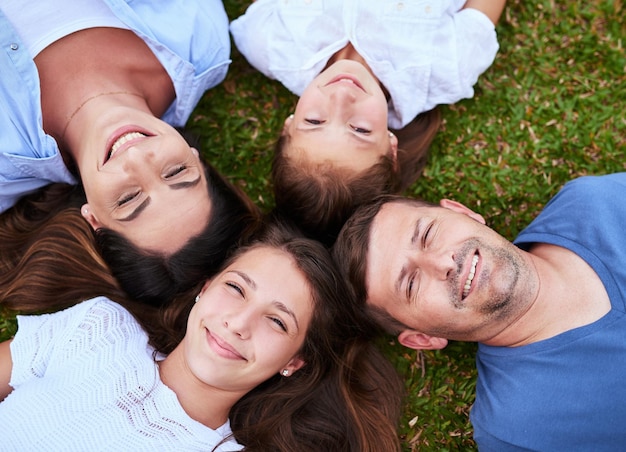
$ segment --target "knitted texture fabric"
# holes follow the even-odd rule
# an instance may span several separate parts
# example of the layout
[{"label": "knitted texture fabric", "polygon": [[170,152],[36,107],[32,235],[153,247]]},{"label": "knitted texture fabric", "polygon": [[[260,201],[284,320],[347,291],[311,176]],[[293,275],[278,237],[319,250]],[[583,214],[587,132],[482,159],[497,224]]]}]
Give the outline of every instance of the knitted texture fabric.
[{"label": "knitted texture fabric", "polygon": [[[0,405],[0,447],[9,450],[129,450],[137,451],[172,450],[210,450],[230,433],[229,423],[213,430],[190,418],[179,404],[176,394],[161,382],[153,350],[149,345],[147,335],[129,312],[119,305],[102,296],[54,314],[18,317],[18,331],[11,345],[13,368],[11,383],[14,390]],[[232,441],[215,450],[221,451],[240,450],[241,446]]]}]

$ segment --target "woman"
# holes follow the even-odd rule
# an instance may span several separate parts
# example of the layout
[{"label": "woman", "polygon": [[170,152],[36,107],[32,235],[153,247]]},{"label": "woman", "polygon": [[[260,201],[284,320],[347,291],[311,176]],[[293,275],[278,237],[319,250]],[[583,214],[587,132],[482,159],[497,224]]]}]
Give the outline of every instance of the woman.
[{"label": "woman", "polygon": [[311,234],[330,244],[355,206],[381,193],[400,192],[416,180],[425,164],[427,151],[442,121],[436,105],[449,104],[473,96],[473,87],[478,77],[492,63],[498,48],[494,26],[504,7],[505,0],[469,0],[381,2],[374,0],[287,2],[276,0],[257,0],[230,27],[236,46],[252,65],[270,78],[278,80],[299,97],[294,114],[287,118],[277,146],[273,164],[274,189],[278,208],[291,215]]},{"label": "woman", "polygon": [[220,272],[187,297],[188,303],[172,303],[157,324],[142,317],[144,325],[151,324],[146,333],[135,318],[119,304],[101,296],[53,314],[19,317],[19,328],[14,340],[0,344],[0,400],[0,425],[12,425],[3,435],[3,445],[12,448],[90,448],[148,450],[160,449],[211,450],[232,450],[237,447],[229,433],[248,450],[347,450],[362,451],[399,450],[395,432],[401,384],[389,363],[366,340],[367,325],[349,298],[345,285],[338,277],[329,254],[320,243],[296,237],[292,233],[277,227],[269,229],[247,248],[239,249]]},{"label": "woman", "polygon": [[[108,236],[115,235],[115,244],[124,239],[123,246],[132,246],[138,254],[164,260],[184,251],[190,240],[212,231],[206,228],[222,216],[229,229],[223,242],[214,241],[219,249],[228,250],[239,231],[239,219],[250,211],[249,201],[200,160],[199,153],[172,127],[184,125],[203,93],[223,80],[228,69],[230,48],[227,17],[220,1],[164,2],[109,0],[72,1],[60,7],[53,1],[38,2],[37,8],[24,8],[21,2],[10,0],[2,3],[0,14],[0,39],[7,51],[0,54],[0,128],[3,132],[0,141],[0,212],[12,207],[20,197],[51,183],[83,184],[85,198],[80,207],[80,213],[96,231],[101,231],[104,257],[115,256],[116,250],[110,251]],[[224,254],[209,250],[199,262],[186,262],[192,266],[210,265]],[[137,298],[157,302],[141,288],[130,293]],[[117,262],[109,262],[117,275],[126,271],[127,262],[120,269]],[[156,293],[156,298],[166,298],[168,294]],[[187,289],[188,280],[179,284]],[[164,274],[170,265],[164,262]]]}]

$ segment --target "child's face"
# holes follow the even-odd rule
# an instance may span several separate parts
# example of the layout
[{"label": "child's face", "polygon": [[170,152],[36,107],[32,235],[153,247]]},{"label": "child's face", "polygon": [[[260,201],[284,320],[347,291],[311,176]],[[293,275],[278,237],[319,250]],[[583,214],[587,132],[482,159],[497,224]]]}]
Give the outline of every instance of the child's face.
[{"label": "child's face", "polygon": [[194,374],[207,385],[236,393],[243,394],[284,369],[288,370],[290,375],[305,364],[296,356],[304,341],[313,313],[313,302],[307,280],[290,255],[280,250],[268,247],[259,247],[247,251],[205,285],[189,317],[187,333],[183,342],[187,361]]},{"label": "child's face", "polygon": [[360,63],[350,60],[339,60],[317,76],[309,85],[298,101],[293,117],[288,118],[285,123],[285,131],[290,137],[290,145],[286,152],[289,158],[303,158],[312,163],[321,163],[329,160],[335,166],[360,172],[377,163],[383,155],[389,155],[395,160],[397,148],[397,138],[389,133],[387,126],[388,107],[384,94],[376,78]]}]

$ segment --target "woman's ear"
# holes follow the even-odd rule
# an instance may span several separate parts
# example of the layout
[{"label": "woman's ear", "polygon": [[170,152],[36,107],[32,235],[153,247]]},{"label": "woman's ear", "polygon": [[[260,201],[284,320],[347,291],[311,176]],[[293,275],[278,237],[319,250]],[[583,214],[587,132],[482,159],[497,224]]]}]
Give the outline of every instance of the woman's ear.
[{"label": "woman's ear", "polygon": [[390,131],[388,131],[388,134],[390,142],[390,156],[392,159],[397,170],[398,164],[397,158],[398,148],[398,140],[396,136]]},{"label": "woman's ear", "polygon": [[98,220],[96,216],[92,213],[90,207],[88,203],[87,203],[82,206],[81,210],[81,214],[87,221],[91,226],[93,230],[96,230],[102,227],[102,225]]},{"label": "woman's ear", "polygon": [[398,340],[403,346],[417,350],[437,350],[445,348],[448,344],[448,340],[444,338],[430,336],[413,330],[403,330],[398,336]]},{"label": "woman's ear", "polygon": [[482,215],[475,212],[469,208],[459,202],[448,199],[443,199],[439,202],[440,206],[468,216],[482,224],[486,224],[486,222]]}]

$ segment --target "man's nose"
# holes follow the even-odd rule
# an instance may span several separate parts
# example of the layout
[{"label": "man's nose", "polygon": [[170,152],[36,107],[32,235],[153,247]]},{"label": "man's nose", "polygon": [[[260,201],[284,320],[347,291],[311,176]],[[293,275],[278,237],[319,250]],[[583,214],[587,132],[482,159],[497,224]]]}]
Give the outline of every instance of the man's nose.
[{"label": "man's nose", "polygon": [[455,262],[453,253],[448,251],[427,251],[422,253],[421,260],[422,261],[421,265],[423,269],[439,280],[447,280],[455,271],[457,266]]}]

